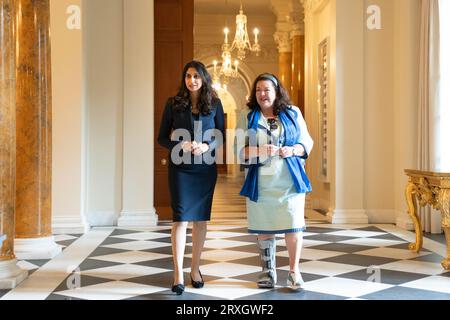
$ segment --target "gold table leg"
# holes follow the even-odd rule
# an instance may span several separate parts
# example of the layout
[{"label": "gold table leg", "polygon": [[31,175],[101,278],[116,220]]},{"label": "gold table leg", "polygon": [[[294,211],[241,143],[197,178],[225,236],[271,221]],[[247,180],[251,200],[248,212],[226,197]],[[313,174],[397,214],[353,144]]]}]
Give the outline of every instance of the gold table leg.
[{"label": "gold table leg", "polygon": [[442,227],[444,231],[446,240],[447,256],[441,263],[441,264],[445,270],[450,270],[450,189],[441,189],[439,196],[439,207],[441,212],[442,218]]},{"label": "gold table leg", "polygon": [[446,239],[447,251],[447,256],[441,263],[441,264],[445,270],[450,270],[450,227],[443,227]]},{"label": "gold table leg", "polygon": [[407,186],[405,191],[405,195],[408,207],[408,213],[412,218],[415,230],[416,239],[416,243],[410,243],[408,247],[409,249],[417,252],[418,254],[423,244],[423,235],[421,226],[419,218],[417,214],[417,208],[416,199],[415,195],[417,190],[415,184],[410,182]]}]

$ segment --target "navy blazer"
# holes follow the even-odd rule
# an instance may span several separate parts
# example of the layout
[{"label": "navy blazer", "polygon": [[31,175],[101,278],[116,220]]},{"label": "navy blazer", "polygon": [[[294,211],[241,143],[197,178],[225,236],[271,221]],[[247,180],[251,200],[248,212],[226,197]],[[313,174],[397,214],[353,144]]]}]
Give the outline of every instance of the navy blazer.
[{"label": "navy blazer", "polygon": [[[195,120],[190,107],[183,111],[175,111],[172,103],[173,99],[169,99],[166,104],[162,118],[158,138],[158,143],[169,150],[169,153],[178,144],[185,140],[185,139],[178,137],[178,139],[172,140],[172,132],[177,129],[185,129],[189,134],[188,140],[206,143],[210,146],[208,152],[212,152],[222,144],[225,138],[224,125],[224,113],[222,104],[220,99],[217,99],[211,109],[211,113],[207,115],[200,113],[198,120]],[[219,130],[222,135],[222,139],[217,139],[213,136],[208,137],[203,134],[209,130],[213,130],[214,129]],[[200,122],[202,126],[198,126]]]}]

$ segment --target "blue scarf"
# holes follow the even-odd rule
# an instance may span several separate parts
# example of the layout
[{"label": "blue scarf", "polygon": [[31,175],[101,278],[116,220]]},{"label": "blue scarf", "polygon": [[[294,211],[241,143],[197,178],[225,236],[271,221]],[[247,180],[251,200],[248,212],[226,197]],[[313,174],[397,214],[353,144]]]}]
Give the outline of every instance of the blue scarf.
[{"label": "blue scarf", "polygon": [[[293,109],[287,109],[284,111],[280,112],[279,117],[284,129],[284,146],[291,146],[300,143],[300,138],[301,132],[297,120],[296,121],[297,115]],[[297,156],[293,156],[284,159],[287,163],[290,172],[297,192],[300,193],[305,193],[313,191],[305,171],[301,158]],[[243,186],[240,192],[240,195],[247,197],[254,202],[258,202],[258,183],[259,167],[263,165],[257,161],[257,163],[253,163],[249,165],[247,175]],[[248,127],[250,134],[256,134],[258,126],[258,122],[261,116],[261,112],[255,109],[250,112],[247,117],[248,121]],[[250,141],[256,141],[254,137],[250,137]]]}]

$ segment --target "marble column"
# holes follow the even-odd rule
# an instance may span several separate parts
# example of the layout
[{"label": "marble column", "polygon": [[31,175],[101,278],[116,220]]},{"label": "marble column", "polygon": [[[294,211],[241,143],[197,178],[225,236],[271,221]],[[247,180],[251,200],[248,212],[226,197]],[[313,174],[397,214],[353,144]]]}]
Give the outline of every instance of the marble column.
[{"label": "marble column", "polygon": [[291,85],[292,89],[291,94],[291,99],[294,105],[298,106],[301,110],[305,118],[304,88],[305,52],[305,42],[304,29],[305,29],[304,20],[303,7],[299,7],[289,15],[289,21],[291,24],[292,30],[290,33],[290,37],[292,44],[292,81]]},{"label": "marble column", "polygon": [[304,49],[304,36],[295,33],[292,37],[292,80],[291,87],[292,85],[291,99],[294,105],[299,106],[304,114],[304,102],[302,98],[303,96],[303,90],[302,83],[303,83],[302,64],[304,56],[302,49]]},{"label": "marble column", "polygon": [[291,86],[292,78],[292,47],[290,37],[290,33],[282,31],[277,31],[274,36],[275,41],[278,45],[279,57],[279,66],[278,77],[287,91],[291,95],[292,90]]},{"label": "marble column", "polygon": [[0,239],[0,289],[11,289],[15,287],[27,277],[27,271],[20,269],[17,264],[14,253],[15,215],[15,167],[16,163],[15,136],[15,91],[16,87],[15,78],[15,32],[14,23],[15,13],[14,0],[0,0],[0,46],[1,50],[0,59]]},{"label": "marble column", "polygon": [[56,244],[52,235],[51,224],[51,216],[52,130],[51,60],[50,35],[50,17],[49,0],[17,0],[17,35],[18,41],[16,82],[17,80],[16,101],[16,192],[16,228],[15,253],[19,259],[48,259],[52,258],[61,252],[61,247]]}]

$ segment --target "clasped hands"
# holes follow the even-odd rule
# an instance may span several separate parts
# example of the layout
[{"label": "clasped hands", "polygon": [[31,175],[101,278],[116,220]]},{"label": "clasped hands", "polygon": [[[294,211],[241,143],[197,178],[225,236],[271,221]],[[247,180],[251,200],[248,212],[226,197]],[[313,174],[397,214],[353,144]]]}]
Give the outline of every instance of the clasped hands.
[{"label": "clasped hands", "polygon": [[278,155],[283,158],[288,158],[294,156],[294,149],[299,148],[296,154],[303,154],[304,150],[303,146],[299,144],[294,146],[285,146],[281,147],[274,145],[269,144],[265,144],[258,147],[248,147],[249,149],[248,151],[250,155],[256,155],[263,159],[266,158],[276,156]]},{"label": "clasped hands", "polygon": [[205,143],[199,143],[195,141],[183,141],[181,146],[184,152],[190,152],[196,156],[198,156],[204,153],[209,150],[209,145]]}]

